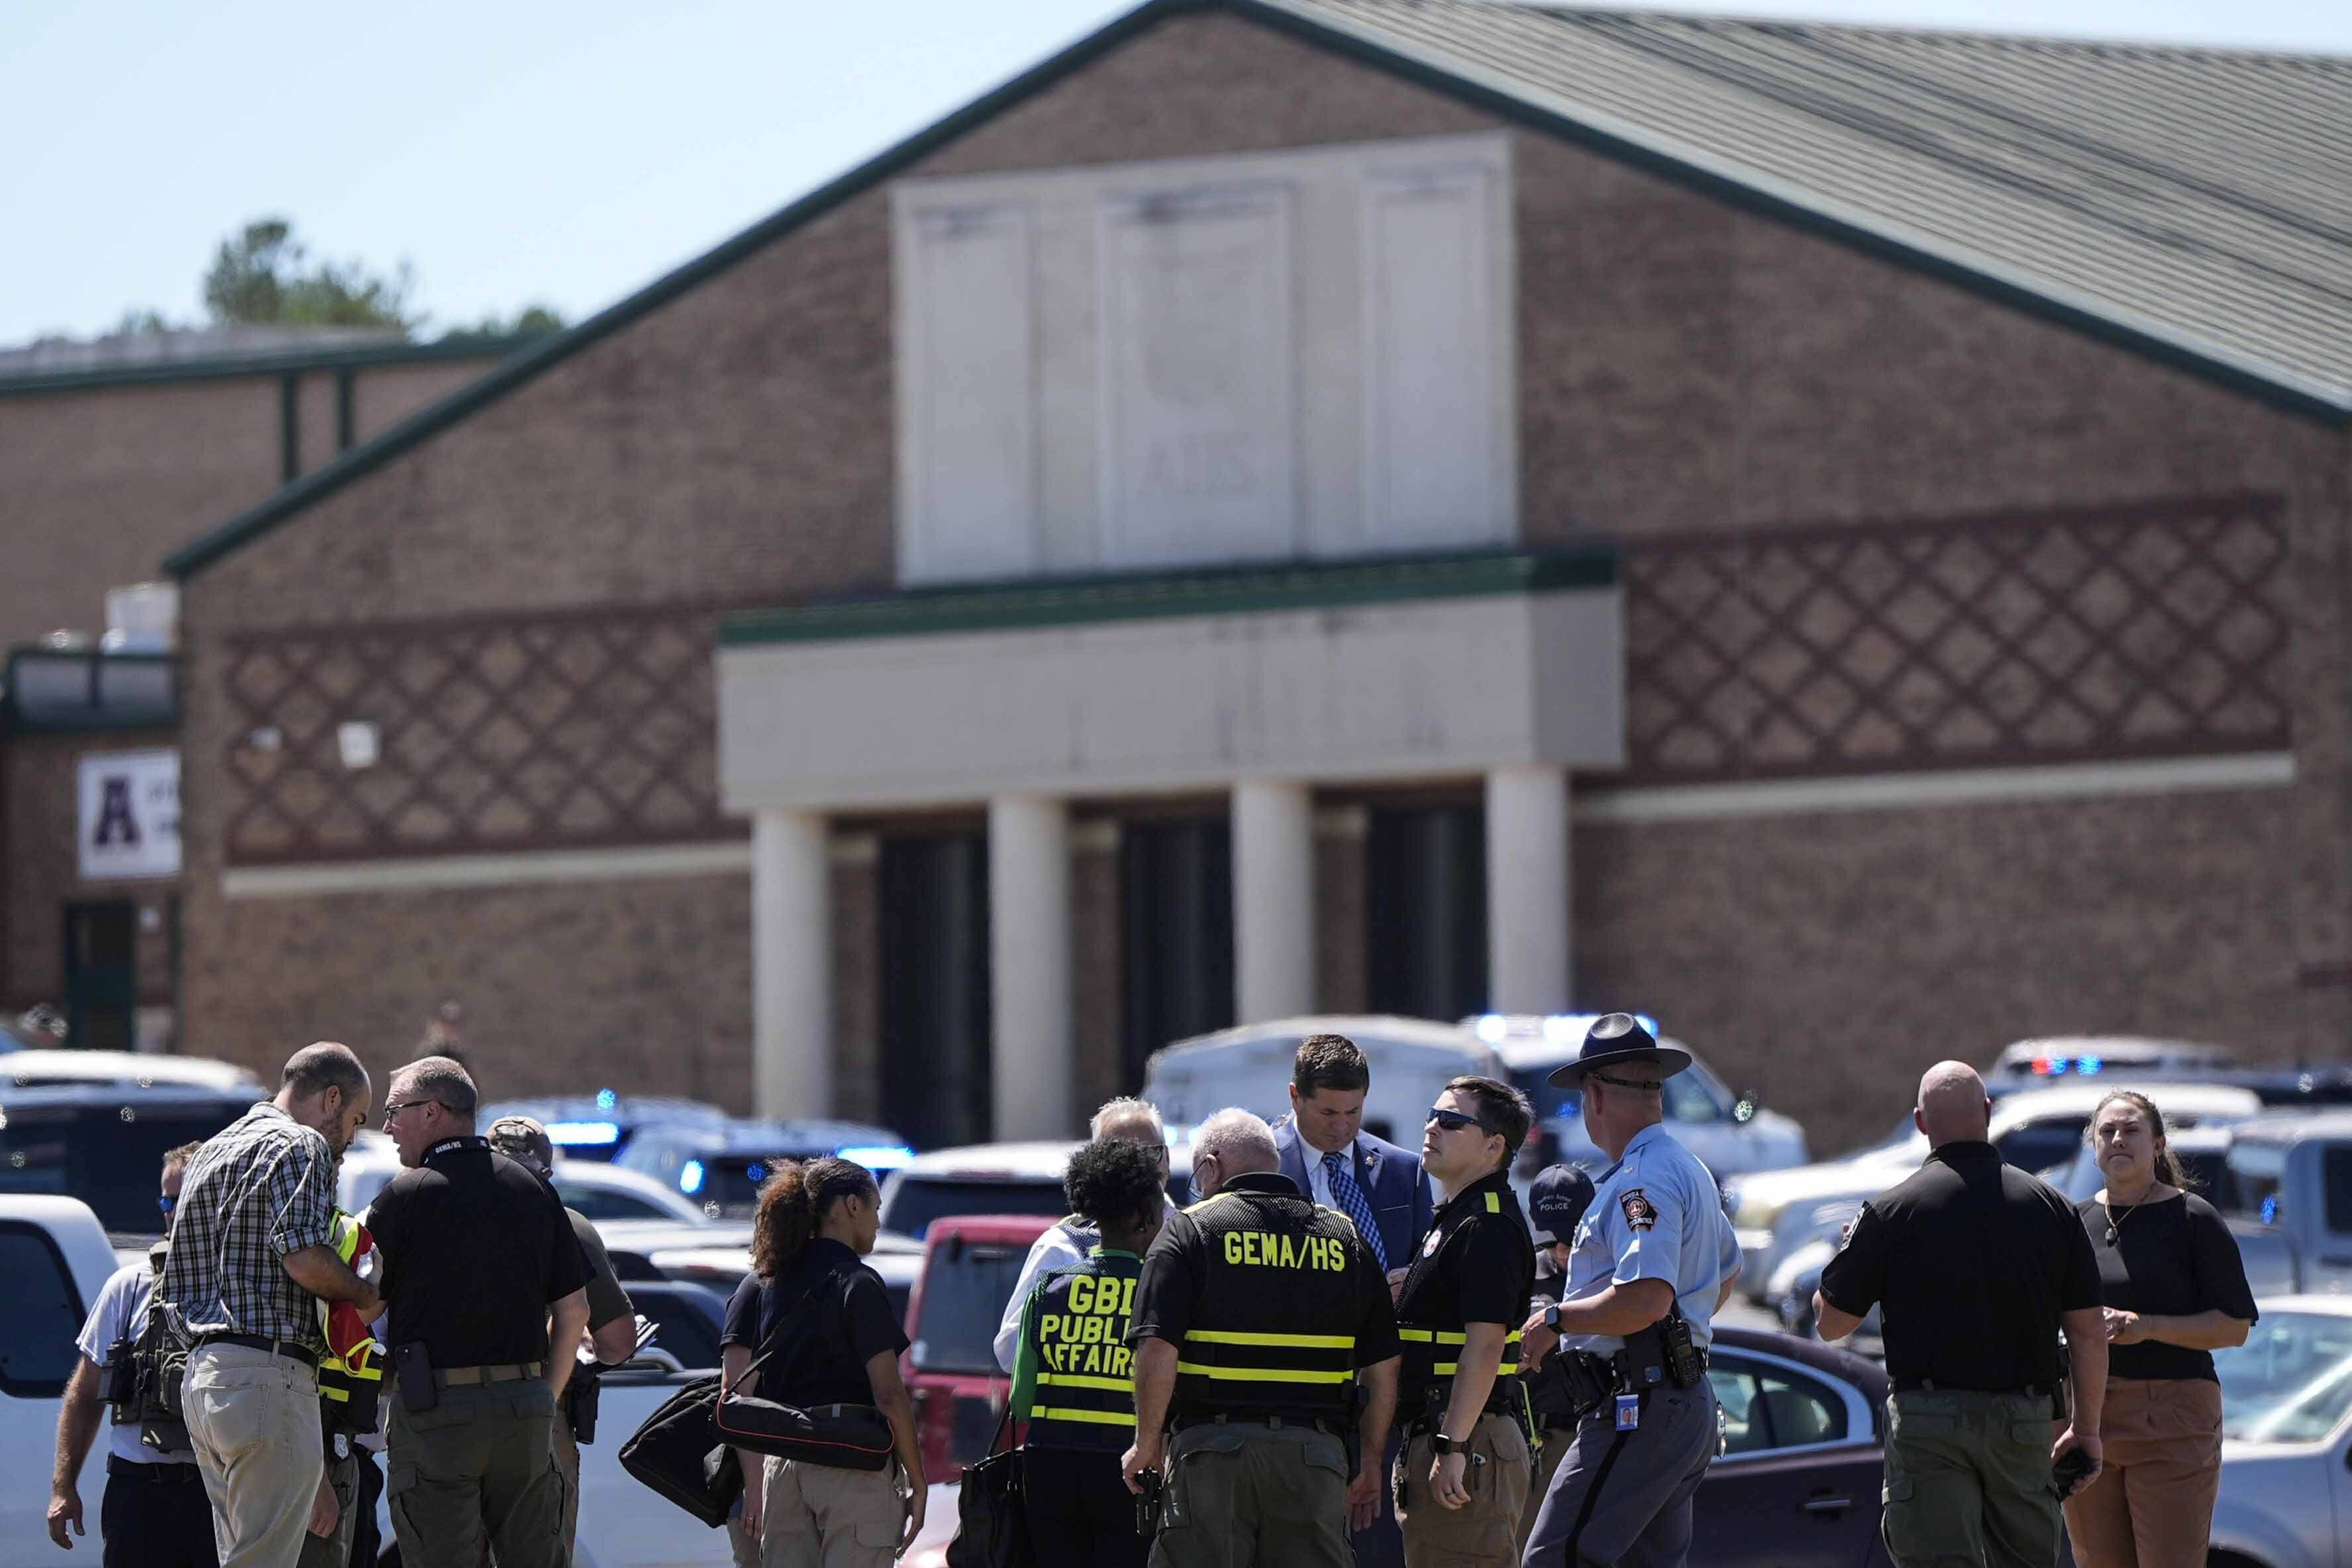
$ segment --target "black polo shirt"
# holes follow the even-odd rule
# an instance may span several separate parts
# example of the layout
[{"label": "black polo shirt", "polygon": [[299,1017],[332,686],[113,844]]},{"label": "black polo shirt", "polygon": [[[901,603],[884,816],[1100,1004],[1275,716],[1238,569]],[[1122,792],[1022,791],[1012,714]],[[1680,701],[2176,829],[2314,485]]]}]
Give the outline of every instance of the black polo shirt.
[{"label": "black polo shirt", "polygon": [[1930,1380],[1938,1387],[1990,1391],[2053,1386],[2060,1379],[2059,1314],[2101,1305],[2100,1277],[2090,1242],[2071,1205],[2051,1186],[2003,1161],[1990,1144],[1974,1141],[1946,1144],[1932,1152],[1917,1174],[1864,1205],[1842,1249],[1824,1269],[1820,1291],[1828,1304],[1857,1316],[1881,1305],[1888,1375],[1895,1380]]},{"label": "black polo shirt", "polygon": [[545,1361],[548,1353],[547,1317],[550,1304],[584,1287],[588,1270],[568,1215],[550,1187],[527,1167],[494,1151],[478,1135],[446,1139],[426,1150],[423,1164],[394,1177],[374,1199],[365,1220],[385,1261],[380,1291],[388,1304],[390,1346],[422,1343],[435,1370]]},{"label": "black polo shirt", "polygon": [[[1497,1171],[1465,1186],[1438,1208],[1412,1261],[1397,1301],[1397,1318],[1408,1348],[1400,1394],[1400,1411],[1420,1412],[1424,1386],[1450,1386],[1450,1375],[1434,1374],[1429,1367],[1458,1361],[1443,1344],[1433,1345],[1426,1358],[1412,1353],[1414,1327],[1459,1333],[1470,1322],[1503,1323],[1508,1337],[1504,1360],[1516,1361],[1518,1332],[1529,1314],[1537,1260],[1531,1232],[1506,1171]],[[1507,1390],[1507,1380],[1498,1378],[1498,1386]]]},{"label": "black polo shirt", "polygon": [[[2177,1192],[2166,1200],[2110,1208],[2092,1198],[2076,1206],[2081,1225],[2092,1242],[2102,1286],[2102,1305],[2148,1315],[2196,1315],[2214,1309],[2251,1323],[2259,1318],[2237,1245],[2221,1216],[2203,1197]],[[2109,1376],[2121,1378],[2218,1380],[2211,1352],[2154,1341],[2109,1346]]]},{"label": "black polo shirt", "polygon": [[721,1339],[722,1346],[744,1345],[760,1354],[806,1298],[809,1308],[787,1340],[761,1369],[755,1390],[759,1396],[803,1407],[834,1404],[872,1405],[875,1401],[866,1365],[876,1354],[900,1354],[909,1344],[891,1307],[884,1282],[847,1245],[828,1237],[810,1239],[793,1267],[777,1279],[748,1274],[730,1301]]}]

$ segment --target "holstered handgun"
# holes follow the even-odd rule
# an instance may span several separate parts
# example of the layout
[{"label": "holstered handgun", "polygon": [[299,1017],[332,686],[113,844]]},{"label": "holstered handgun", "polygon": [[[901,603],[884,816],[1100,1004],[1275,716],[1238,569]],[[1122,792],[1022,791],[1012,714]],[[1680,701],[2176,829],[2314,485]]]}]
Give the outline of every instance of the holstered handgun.
[{"label": "holstered handgun", "polygon": [[1694,1344],[1687,1323],[1676,1306],[1671,1306],[1666,1315],[1648,1328],[1625,1336],[1623,1348],[1615,1358],[1616,1371],[1624,1389],[1636,1392],[1664,1385],[1682,1390],[1695,1386],[1706,1374],[1706,1358]]},{"label": "holstered handgun", "polygon": [[576,1366],[565,1388],[563,1412],[570,1424],[575,1441],[583,1446],[594,1442],[601,1392],[602,1366],[593,1363],[582,1363]]},{"label": "holstered handgun", "polygon": [[435,1382],[426,1347],[420,1342],[397,1346],[394,1352],[395,1374],[403,1408],[412,1414],[432,1410],[437,1406],[438,1389]]},{"label": "holstered handgun", "polygon": [[1139,1471],[1137,1479],[1140,1490],[1136,1498],[1136,1529],[1139,1536],[1150,1541],[1156,1535],[1161,1511],[1162,1479],[1158,1470],[1145,1469]]}]

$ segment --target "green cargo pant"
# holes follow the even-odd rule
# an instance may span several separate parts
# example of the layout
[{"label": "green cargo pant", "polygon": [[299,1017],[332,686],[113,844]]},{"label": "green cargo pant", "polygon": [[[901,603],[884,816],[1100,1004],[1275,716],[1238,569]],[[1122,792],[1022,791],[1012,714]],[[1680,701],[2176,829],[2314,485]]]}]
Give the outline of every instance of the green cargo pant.
[{"label": "green cargo pant", "polygon": [[442,1387],[434,1409],[413,1413],[395,1396],[388,1422],[385,1500],[405,1563],[441,1568],[478,1563],[486,1535],[500,1568],[566,1568],[568,1554],[563,1539],[564,1486],[550,1444],[554,1398],[543,1379],[530,1377],[488,1385]]},{"label": "green cargo pant", "polygon": [[357,1458],[350,1456],[327,1460],[327,1478],[339,1507],[336,1532],[324,1538],[305,1531],[298,1568],[346,1568],[352,1558],[352,1549],[361,1500]]},{"label": "green cargo pant", "polygon": [[1882,1524],[1885,1542],[1898,1568],[2054,1568],[2062,1533],[2061,1510],[2052,1487],[2052,1405],[2048,1396],[1925,1389],[1896,1393],[1891,1397]]},{"label": "green cargo pant", "polygon": [[1343,1440],[1312,1427],[1235,1421],[1189,1426],[1171,1438],[1160,1527],[1150,1552],[1150,1568],[1247,1568],[1251,1564],[1298,1568],[1352,1568],[1346,1496],[1350,1477]]}]

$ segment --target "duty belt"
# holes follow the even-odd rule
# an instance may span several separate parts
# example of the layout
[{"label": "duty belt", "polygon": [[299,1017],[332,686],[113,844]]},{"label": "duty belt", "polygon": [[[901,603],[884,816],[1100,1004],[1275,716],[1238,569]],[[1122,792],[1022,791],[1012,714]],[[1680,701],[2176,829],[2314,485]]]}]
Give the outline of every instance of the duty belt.
[{"label": "duty belt", "polygon": [[319,1365],[320,1354],[316,1349],[295,1341],[259,1335],[225,1333],[212,1333],[197,1335],[192,1349],[212,1344],[225,1344],[257,1350],[295,1359],[315,1369]]},{"label": "duty belt", "polygon": [[1172,1430],[1181,1432],[1192,1427],[1206,1425],[1265,1426],[1276,1430],[1290,1428],[1312,1429],[1337,1436],[1346,1436],[1347,1427],[1341,1420],[1328,1416],[1226,1413],[1179,1415],[1171,1422]]},{"label": "duty belt", "polygon": [[434,1371],[433,1377],[436,1386],[476,1385],[526,1379],[541,1375],[542,1363],[528,1363],[439,1369]]}]

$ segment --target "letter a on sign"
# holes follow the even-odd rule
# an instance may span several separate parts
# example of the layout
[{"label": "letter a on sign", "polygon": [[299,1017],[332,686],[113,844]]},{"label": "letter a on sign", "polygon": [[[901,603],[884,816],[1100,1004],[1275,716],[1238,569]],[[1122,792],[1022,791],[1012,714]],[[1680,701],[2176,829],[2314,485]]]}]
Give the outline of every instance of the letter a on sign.
[{"label": "letter a on sign", "polygon": [[84,755],[79,760],[77,779],[79,875],[85,881],[177,875],[180,866],[177,752],[161,750]]},{"label": "letter a on sign", "polygon": [[130,778],[111,774],[101,780],[102,792],[99,820],[91,841],[93,848],[103,848],[110,845],[135,846],[140,842],[139,829],[131,809]]}]

